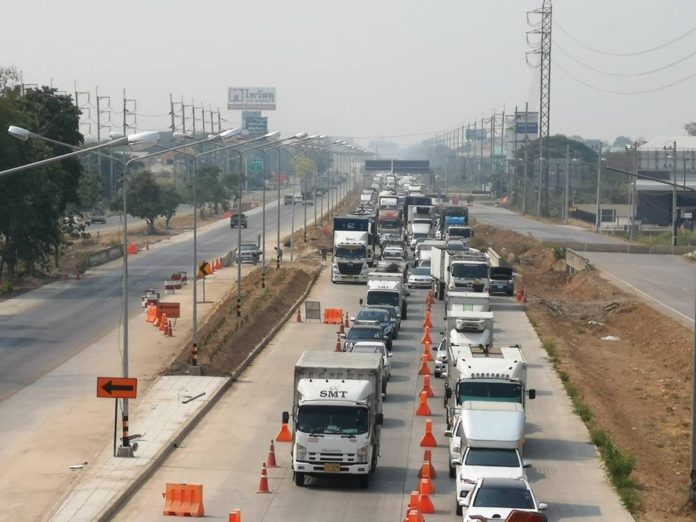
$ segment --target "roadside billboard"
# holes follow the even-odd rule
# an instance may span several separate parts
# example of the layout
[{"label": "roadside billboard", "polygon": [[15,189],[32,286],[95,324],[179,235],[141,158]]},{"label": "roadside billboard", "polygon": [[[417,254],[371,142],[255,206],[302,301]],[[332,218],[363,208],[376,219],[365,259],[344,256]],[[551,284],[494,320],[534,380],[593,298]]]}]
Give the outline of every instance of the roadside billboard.
[{"label": "roadside billboard", "polygon": [[228,110],[276,110],[276,87],[228,87]]}]

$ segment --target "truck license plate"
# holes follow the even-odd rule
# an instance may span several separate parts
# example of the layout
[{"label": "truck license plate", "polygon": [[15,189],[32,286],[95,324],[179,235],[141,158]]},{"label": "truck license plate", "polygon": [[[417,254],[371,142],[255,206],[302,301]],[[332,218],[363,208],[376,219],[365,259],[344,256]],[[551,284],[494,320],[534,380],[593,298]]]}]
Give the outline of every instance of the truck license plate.
[{"label": "truck license plate", "polygon": [[340,463],[325,463],[324,466],[324,471],[327,472],[332,473],[336,473],[340,472]]}]

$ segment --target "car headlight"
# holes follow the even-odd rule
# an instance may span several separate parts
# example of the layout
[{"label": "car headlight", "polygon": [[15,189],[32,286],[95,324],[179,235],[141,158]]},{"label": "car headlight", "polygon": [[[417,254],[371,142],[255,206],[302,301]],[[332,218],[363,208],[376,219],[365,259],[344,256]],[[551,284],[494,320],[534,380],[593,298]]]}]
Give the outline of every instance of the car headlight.
[{"label": "car headlight", "polygon": [[305,461],[307,458],[307,448],[299,444],[296,444],[295,449],[295,456],[296,460],[301,461]]},{"label": "car headlight", "polygon": [[364,446],[358,449],[357,452],[357,462],[360,463],[367,463],[368,449],[368,445],[364,445]]}]

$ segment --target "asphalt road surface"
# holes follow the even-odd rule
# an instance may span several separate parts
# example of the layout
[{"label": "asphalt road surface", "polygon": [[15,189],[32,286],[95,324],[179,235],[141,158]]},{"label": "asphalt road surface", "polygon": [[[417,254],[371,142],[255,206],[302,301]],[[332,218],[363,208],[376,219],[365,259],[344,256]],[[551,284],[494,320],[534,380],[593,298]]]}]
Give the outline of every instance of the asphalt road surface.
[{"label": "asphalt road surface", "polygon": [[[679,256],[650,254],[594,252],[583,252],[584,256],[609,279],[616,283],[621,287],[645,299],[659,309],[688,326],[694,326],[694,297],[696,293],[696,265]],[[470,210],[471,215],[482,223],[509,229],[542,241],[572,241],[589,244],[596,243],[618,243],[630,245],[625,241],[587,231],[574,226],[547,224],[523,217],[504,208],[487,205],[474,205]]]},{"label": "asphalt road surface", "polygon": [[[75,355],[122,323],[122,261],[118,260],[90,270],[81,281],[57,282],[0,304],[0,402]],[[183,270],[187,270],[190,278],[193,272],[192,233],[187,233],[169,240],[161,242],[146,255],[133,255],[129,257],[129,275],[128,304],[131,317],[141,312],[140,297],[144,289],[161,287],[171,274]],[[198,260],[222,257],[237,245],[237,229],[231,230],[227,219],[198,230]],[[295,213],[295,230],[301,228],[304,222],[304,206],[286,206],[281,204],[281,237],[290,232],[293,208]],[[242,230],[242,239],[255,241],[262,231],[261,208],[248,212],[248,228]],[[268,206],[266,214],[266,233],[268,241],[276,237],[277,225],[277,206],[273,203]],[[307,222],[314,218],[313,206],[307,207]],[[272,248],[267,257],[268,264],[273,258]],[[325,199],[325,210],[329,202]]]},{"label": "asphalt road surface", "polygon": [[[209,414],[127,504],[115,520],[130,521],[169,520],[162,515],[162,493],[167,482],[202,483],[206,517],[211,520],[225,520],[232,509],[242,509],[242,519],[260,522],[351,522],[358,520],[373,522],[402,522],[409,494],[416,487],[418,469],[422,463],[423,449],[418,446],[424,430],[424,417],[415,417],[416,397],[422,385],[422,377],[417,376],[426,290],[412,290],[409,299],[409,316],[393,346],[392,373],[385,400],[380,462],[367,490],[361,490],[356,480],[345,477],[338,480],[313,479],[302,489],[293,484],[288,444],[276,443],[276,456],[280,468],[269,470],[270,495],[256,494],[261,465],[266,459],[269,443],[279,430],[281,411],[291,409],[292,369],[302,350],[333,351],[336,342],[335,325],[290,321]],[[632,521],[606,480],[584,424],[576,416],[560,382],[546,358],[522,308],[512,298],[493,298],[496,343],[521,343],[529,363],[529,382],[538,392],[537,399],[528,402],[526,457],[533,465],[528,474],[537,498],[549,504],[549,521]],[[431,497],[437,511],[426,520],[456,521],[453,479],[448,478],[442,379],[432,379],[435,397],[429,400],[437,445],[433,452],[433,463],[437,473],[436,494]],[[354,315],[367,287],[359,285],[331,285],[326,269],[308,299],[320,301],[323,307],[340,307]],[[442,325],[443,305],[437,301],[433,310],[435,340]]]}]

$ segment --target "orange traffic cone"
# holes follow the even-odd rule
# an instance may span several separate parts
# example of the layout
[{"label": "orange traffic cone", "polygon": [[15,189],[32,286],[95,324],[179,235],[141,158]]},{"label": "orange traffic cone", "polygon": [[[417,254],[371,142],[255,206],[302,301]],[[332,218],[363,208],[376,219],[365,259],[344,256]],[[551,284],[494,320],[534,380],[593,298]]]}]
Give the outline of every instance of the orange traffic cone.
[{"label": "orange traffic cone", "polygon": [[272,441],[271,439],[269,451],[267,459],[267,467],[270,468],[276,468],[280,467],[277,464],[275,455],[273,439]]},{"label": "orange traffic cone", "polygon": [[221,260],[219,257],[216,261],[216,270],[220,270],[221,268]]},{"label": "orange traffic cone", "polygon": [[410,497],[408,505],[406,510],[406,514],[403,522],[409,522],[412,520],[411,516],[415,515],[415,522],[424,522],[419,506],[419,495],[418,491],[411,491]]},{"label": "orange traffic cone", "polygon": [[427,391],[421,391],[419,398],[419,405],[416,411],[415,416],[431,416],[431,411],[427,403]]},{"label": "orange traffic cone", "polygon": [[162,313],[161,315],[161,319],[159,325],[159,331],[165,332],[165,326],[167,323],[167,317],[166,313]]},{"label": "orange traffic cone", "polygon": [[170,321],[166,321],[168,322],[164,325],[164,331],[163,329],[164,336],[170,336]]},{"label": "orange traffic cone", "polygon": [[430,373],[430,369],[428,365],[427,357],[424,354],[422,357],[422,365],[419,370],[418,373],[420,375],[429,375]]},{"label": "orange traffic cone", "polygon": [[344,327],[346,327],[346,328],[350,327],[349,316],[348,312],[346,312],[344,322]]},{"label": "orange traffic cone", "polygon": [[421,468],[422,472],[421,482],[421,484],[425,483],[428,489],[428,494],[435,494],[435,486],[432,480],[430,469],[430,462],[424,461]]},{"label": "orange traffic cone", "polygon": [[422,513],[434,513],[435,509],[433,504],[429,496],[427,484],[424,483],[424,479],[422,479],[419,486],[419,508]]},{"label": "orange traffic cone", "polygon": [[430,398],[434,397],[434,393],[430,385],[430,375],[425,375],[424,378],[423,387],[421,393],[425,392],[427,397]]},{"label": "orange traffic cone", "polygon": [[527,298],[527,294],[525,289],[523,287],[522,292],[522,303],[526,304],[528,302]]},{"label": "orange traffic cone", "polygon": [[432,304],[433,300],[433,290],[429,288],[428,293],[426,299],[426,304]]},{"label": "orange traffic cone", "polygon": [[431,312],[430,310],[426,310],[424,323],[423,324],[422,326],[424,327],[428,327],[428,328],[432,327],[431,316]]},{"label": "orange traffic cone", "polygon": [[432,341],[430,337],[430,327],[426,326],[424,329],[424,331],[423,335],[421,339],[421,344],[428,343],[432,345]]},{"label": "orange traffic cone", "polygon": [[[427,462],[429,465],[429,469],[431,478],[434,479],[438,476],[433,466],[432,461],[432,450],[424,450],[424,462]],[[424,470],[422,466],[418,474],[418,478],[423,478],[423,472]]]},{"label": "orange traffic cone", "polygon": [[341,333],[337,332],[337,337],[335,349],[335,352],[341,352],[343,351],[341,347],[341,339],[340,334]]},{"label": "orange traffic cone", "polygon": [[428,361],[432,361],[434,360],[432,354],[432,347],[431,343],[426,342],[424,345],[423,356],[425,356]]},{"label": "orange traffic cone", "polygon": [[515,297],[516,301],[520,302],[521,300],[521,289],[519,288],[518,287],[515,291]]},{"label": "orange traffic cone", "polygon": [[420,447],[436,447],[437,444],[432,432],[432,419],[427,419],[425,423],[425,432],[420,442]]},{"label": "orange traffic cone", "polygon": [[290,432],[288,427],[287,422],[283,422],[280,430],[275,439],[278,442],[292,442],[292,436]]},{"label": "orange traffic cone", "polygon": [[302,321],[301,313],[300,308],[298,305],[296,317],[296,322],[297,322],[301,323]]},{"label": "orange traffic cone", "polygon": [[344,334],[345,332],[344,322],[342,321],[341,320],[339,330],[339,334]]},{"label": "orange traffic cone", "polygon": [[168,321],[169,331],[167,335],[170,337],[173,337],[173,326],[171,321]]},{"label": "orange traffic cone", "polygon": [[240,509],[236,509],[232,511],[229,514],[228,522],[241,522],[241,511]]},{"label": "orange traffic cone", "polygon": [[263,463],[262,468],[259,484],[258,488],[257,493],[270,493],[267,474],[266,463]]}]

